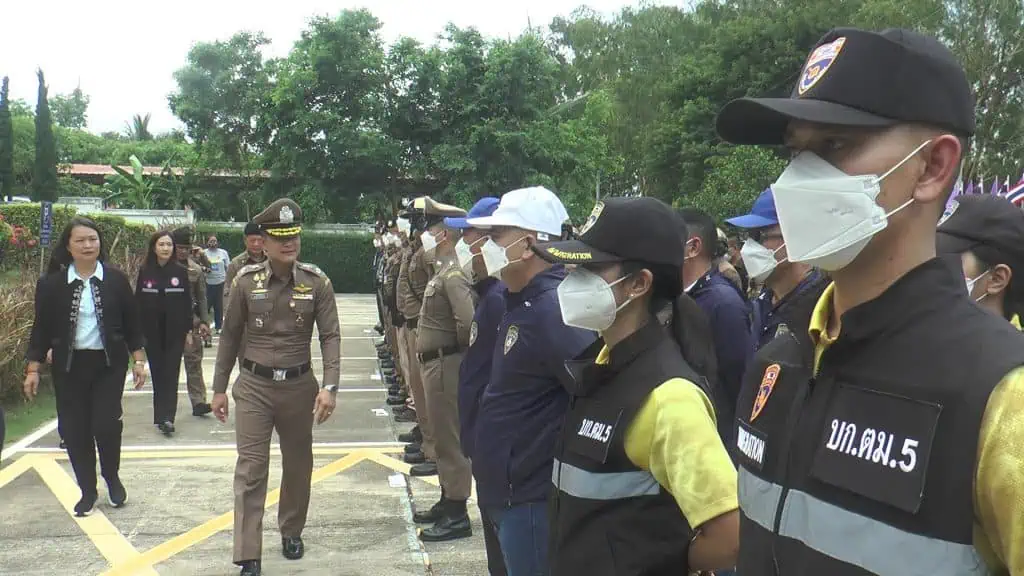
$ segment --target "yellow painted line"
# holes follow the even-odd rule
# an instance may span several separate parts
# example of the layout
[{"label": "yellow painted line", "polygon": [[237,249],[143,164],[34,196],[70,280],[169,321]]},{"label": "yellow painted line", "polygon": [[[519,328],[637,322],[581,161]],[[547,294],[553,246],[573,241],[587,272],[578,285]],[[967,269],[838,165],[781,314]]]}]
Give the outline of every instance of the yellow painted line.
[{"label": "yellow painted line", "polygon": [[4,487],[22,474],[32,468],[38,457],[34,455],[26,455],[15,460],[0,470],[0,488]]},{"label": "yellow painted line", "polygon": [[[152,451],[122,452],[121,460],[167,459],[186,458],[235,458],[237,454],[235,447],[228,449],[200,450],[186,450],[178,451],[172,450]],[[358,451],[386,454],[401,452],[403,447],[396,448],[313,448],[314,456],[335,456],[346,455]],[[47,454],[43,457],[64,461],[68,459],[66,453],[55,454],[51,455]],[[279,455],[273,452],[272,457]]]},{"label": "yellow painted line", "polygon": [[[115,565],[132,561],[141,555],[101,511],[96,510],[91,516],[83,518],[73,517],[77,524],[111,565]],[[74,481],[54,459],[37,459],[34,466],[49,488],[69,513],[73,515],[73,508],[79,499],[81,491]],[[133,574],[157,575],[153,569],[138,569]]]},{"label": "yellow painted line", "polygon": [[[367,459],[375,462],[398,472],[409,475],[412,466],[395,458],[389,456],[385,454],[377,453],[368,456]],[[414,477],[420,480],[434,486],[439,486],[439,476],[430,476],[428,477]],[[470,498],[476,500],[475,479],[471,483],[471,491]]]},{"label": "yellow painted line", "polygon": [[[111,569],[101,574],[101,576],[133,576],[143,569],[151,569],[154,565],[164,561],[232,526],[234,514],[231,510],[191,530],[167,541],[126,562],[116,565]],[[312,475],[311,484],[315,484],[335,475],[357,464],[368,457],[364,450],[356,450],[344,457],[314,471]],[[280,498],[280,487],[268,492],[265,505],[268,508],[278,503]]]}]

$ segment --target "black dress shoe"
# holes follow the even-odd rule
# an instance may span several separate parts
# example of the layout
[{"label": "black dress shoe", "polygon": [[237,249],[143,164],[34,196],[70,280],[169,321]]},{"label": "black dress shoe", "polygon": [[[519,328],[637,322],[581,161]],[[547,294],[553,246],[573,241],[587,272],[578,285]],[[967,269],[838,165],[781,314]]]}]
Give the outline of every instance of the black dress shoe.
[{"label": "black dress shoe", "polygon": [[438,474],[436,462],[426,461],[412,466],[410,470],[410,476],[418,477],[433,476]]},{"label": "black dress shoe", "polygon": [[381,367],[387,370],[388,369],[394,369],[395,367],[393,360],[383,360],[381,363]]},{"label": "black dress shoe", "polygon": [[428,509],[424,511],[415,512],[413,518],[414,522],[420,524],[434,523],[439,521],[443,518],[445,510],[445,501],[442,499],[437,502]]},{"label": "black dress shoe", "polygon": [[404,422],[408,423],[417,422],[416,414],[415,410],[407,408],[403,407],[394,411],[395,422]]},{"label": "black dress shoe", "polygon": [[391,358],[391,354],[386,350],[378,350],[377,352],[377,356],[378,358],[383,360],[384,359]]},{"label": "black dress shoe", "polygon": [[386,399],[386,404],[390,406],[399,406],[404,405],[408,397],[409,396],[397,395],[391,395]]},{"label": "black dress shoe", "polygon": [[304,554],[304,545],[301,537],[282,537],[282,542],[283,554],[286,559],[293,560],[297,560],[302,558]]},{"label": "black dress shoe", "polygon": [[202,403],[194,405],[192,412],[193,416],[199,417],[204,416],[212,412],[212,406],[208,403]]},{"label": "black dress shoe", "polygon": [[74,507],[74,512],[76,517],[86,517],[93,513],[98,496],[94,493],[89,493],[87,494],[83,494],[82,498],[78,501]]},{"label": "black dress shoe", "polygon": [[260,560],[249,560],[238,563],[241,567],[240,576],[261,576],[261,564]]},{"label": "black dress shoe", "polygon": [[408,443],[422,443],[422,433],[419,426],[417,425],[408,432],[402,433],[398,435],[398,441]]},{"label": "black dress shoe", "polygon": [[422,447],[421,443],[408,443],[404,448],[404,454],[411,454],[419,452],[422,452]]},{"label": "black dress shoe", "polygon": [[408,464],[420,464],[426,462],[425,455],[421,452],[417,452],[415,453],[406,453],[403,457],[403,461]]},{"label": "black dress shoe", "polygon": [[380,324],[376,324],[378,325],[375,325],[374,329],[379,335],[383,335],[384,333],[384,329],[382,325]]},{"label": "black dress shoe", "polygon": [[171,437],[175,431],[173,423],[166,421],[157,425],[157,427],[162,434],[168,437]]},{"label": "black dress shoe", "polygon": [[461,516],[450,516],[446,514],[433,525],[421,531],[420,538],[423,542],[440,542],[472,537],[472,530],[470,520],[467,513],[463,512]]}]

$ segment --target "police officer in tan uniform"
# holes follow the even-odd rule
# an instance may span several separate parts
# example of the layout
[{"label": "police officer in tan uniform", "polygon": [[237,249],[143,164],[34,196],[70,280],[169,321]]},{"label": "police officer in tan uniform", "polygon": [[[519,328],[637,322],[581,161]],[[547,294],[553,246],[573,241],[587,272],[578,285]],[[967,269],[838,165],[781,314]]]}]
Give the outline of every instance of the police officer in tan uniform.
[{"label": "police officer in tan uniform", "polygon": [[429,280],[424,292],[417,337],[417,356],[421,368],[426,404],[419,409],[428,413],[434,436],[442,498],[428,513],[418,514],[416,520],[436,522],[420,533],[423,541],[443,541],[467,537],[472,533],[466,505],[470,492],[472,474],[469,462],[462,452],[459,434],[458,397],[459,371],[464,349],[468,348],[476,300],[476,295],[456,258],[454,248],[461,235],[461,231],[446,227],[443,222],[444,217],[462,217],[467,214],[464,210],[426,198],[424,212],[427,226],[420,239],[427,259],[436,261],[437,273]]},{"label": "police officer in tan uniform", "polygon": [[408,363],[406,378],[417,410],[415,416],[421,435],[420,451],[405,454],[405,461],[413,465],[410,474],[414,476],[427,476],[437,474],[435,435],[426,404],[420,364],[417,357],[418,350],[417,337],[419,316],[427,283],[433,274],[420,241],[420,235],[424,229],[423,210],[427,197],[415,198],[406,214],[411,224],[410,237],[410,250],[402,263],[397,286],[399,307],[405,319],[403,342]]},{"label": "police officer in tan uniform", "polygon": [[[333,412],[340,375],[340,328],[336,304],[330,279],[316,266],[299,262],[302,211],[296,203],[286,198],[275,201],[253,219],[264,235],[267,261],[242,268],[234,280],[215,367],[213,409],[218,419],[225,423],[228,415],[227,382],[244,339],[245,355],[231,393],[237,407],[236,432],[238,455],[235,472],[234,562],[242,567],[241,576],[261,575],[262,523],[267,490],[271,437],[276,427],[282,456],[281,496],[278,519],[285,559],[300,559],[305,552],[301,536],[306,521],[311,488],[313,423],[324,423]],[[314,322],[318,329],[324,368],[322,385],[312,373],[310,349]]]},{"label": "police officer in tan uniform", "polygon": [[229,299],[231,286],[234,279],[240,270],[246,266],[263,262],[266,258],[263,249],[263,238],[259,226],[252,222],[248,222],[244,229],[244,235],[245,251],[233,258],[229,264],[226,273],[226,278],[224,286],[224,298],[225,306]]},{"label": "police officer in tan uniform", "polygon": [[194,306],[193,313],[193,328],[192,337],[186,343],[183,355],[185,369],[187,389],[194,416],[203,416],[211,412],[211,407],[208,402],[202,364],[204,354],[203,344],[210,334],[205,275],[203,267],[192,255],[192,228],[183,226],[172,233],[176,248],[176,255],[180,264],[187,269]]}]

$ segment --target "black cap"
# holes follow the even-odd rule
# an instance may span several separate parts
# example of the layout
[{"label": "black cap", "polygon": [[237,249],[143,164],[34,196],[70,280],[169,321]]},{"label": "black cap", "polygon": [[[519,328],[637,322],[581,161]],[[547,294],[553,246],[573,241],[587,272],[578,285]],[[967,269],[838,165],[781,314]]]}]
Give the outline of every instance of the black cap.
[{"label": "black cap", "polygon": [[959,196],[950,214],[940,223],[937,232],[937,249],[940,254],[959,254],[970,251],[989,264],[1003,263],[1013,268],[1024,265],[1024,212],[1004,197],[983,194]]},{"label": "black cap", "polygon": [[836,28],[824,35],[811,52],[789,98],[741,98],[728,103],[720,112],[716,121],[717,132],[725,140],[736,144],[781,145],[790,121],[799,120],[814,123],[862,127],[885,127],[903,123],[915,123],[945,129],[959,136],[972,136],[975,130],[975,103],[970,84],[962,67],[950,50],[934,38],[905,29],[888,29],[879,33],[850,28]]},{"label": "black cap", "polygon": [[688,234],[686,224],[678,213],[662,201],[649,197],[628,198],[624,197],[613,197],[597,203],[588,219],[580,230],[579,239],[536,245],[535,252],[548,262],[570,264],[605,263],[631,261],[679,267],[683,265]]},{"label": "black cap", "polygon": [[244,236],[261,235],[261,231],[259,225],[253,222],[249,222],[245,225],[244,232]]}]

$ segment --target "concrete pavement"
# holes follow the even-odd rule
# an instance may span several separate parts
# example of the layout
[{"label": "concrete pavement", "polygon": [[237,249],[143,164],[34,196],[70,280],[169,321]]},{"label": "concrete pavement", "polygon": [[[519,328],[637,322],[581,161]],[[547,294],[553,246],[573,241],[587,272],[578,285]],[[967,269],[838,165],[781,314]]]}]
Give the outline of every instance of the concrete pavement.
[{"label": "concrete pavement", "polygon": [[[0,575],[80,576],[86,574],[113,576],[149,574],[193,576],[238,574],[231,561],[234,447],[233,418],[223,425],[211,417],[192,417],[182,370],[176,436],[165,439],[152,425],[152,389],[126,392],[123,402],[125,427],[121,474],[129,494],[129,504],[120,510],[109,507],[101,480],[101,501],[96,513],[85,519],[75,519],[70,511],[80,494],[55,430],[6,457],[0,470]],[[377,576],[436,575],[483,575],[487,573],[480,524],[475,504],[471,501],[474,537],[447,543],[420,543],[411,517],[414,507],[428,508],[439,496],[436,476],[425,480],[406,476],[409,466],[401,462],[402,445],[394,439],[411,425],[395,424],[385,403],[386,391],[377,372],[373,326],[377,321],[373,296],[337,296],[342,326],[342,380],[337,409],[330,421],[314,429],[315,461],[313,495],[305,534],[306,556],[298,562],[282,558],[276,518],[281,457],[274,444],[264,529],[264,574],[272,575]],[[216,350],[205,349],[204,370],[209,388]],[[313,337],[314,372],[323,374],[318,341]]]}]

